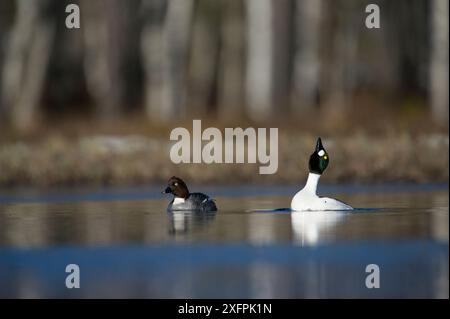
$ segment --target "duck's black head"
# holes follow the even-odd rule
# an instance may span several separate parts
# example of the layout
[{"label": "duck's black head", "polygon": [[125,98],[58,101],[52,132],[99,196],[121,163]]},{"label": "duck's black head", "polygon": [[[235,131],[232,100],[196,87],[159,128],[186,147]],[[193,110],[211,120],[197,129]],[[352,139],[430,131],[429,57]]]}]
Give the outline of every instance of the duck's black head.
[{"label": "duck's black head", "polygon": [[189,195],[189,191],[184,181],[181,179],[177,177],[174,176],[169,179],[167,188],[162,192],[165,193],[170,193],[174,195],[176,197],[183,198],[187,198]]},{"label": "duck's black head", "polygon": [[321,138],[319,137],[316,143],[316,147],[315,151],[311,155],[309,161],[309,169],[310,173],[313,173],[321,175],[325,170],[328,165],[329,161],[329,157],[327,153],[322,144]]}]

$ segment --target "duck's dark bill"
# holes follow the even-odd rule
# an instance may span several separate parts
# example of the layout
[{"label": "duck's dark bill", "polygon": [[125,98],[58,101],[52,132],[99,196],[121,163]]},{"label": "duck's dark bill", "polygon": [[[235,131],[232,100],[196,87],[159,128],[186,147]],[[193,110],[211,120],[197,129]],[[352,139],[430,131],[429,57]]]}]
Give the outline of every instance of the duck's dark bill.
[{"label": "duck's dark bill", "polygon": [[168,187],[162,192],[163,194],[172,193],[172,189],[171,191],[170,187]]}]

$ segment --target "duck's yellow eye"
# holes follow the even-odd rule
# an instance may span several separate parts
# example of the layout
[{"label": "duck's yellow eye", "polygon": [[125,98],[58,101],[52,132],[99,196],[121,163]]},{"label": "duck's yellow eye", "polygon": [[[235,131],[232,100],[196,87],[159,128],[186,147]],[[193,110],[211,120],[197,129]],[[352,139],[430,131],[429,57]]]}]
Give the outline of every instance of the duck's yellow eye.
[{"label": "duck's yellow eye", "polygon": [[326,161],[328,159],[327,155],[326,155],[323,157]]}]

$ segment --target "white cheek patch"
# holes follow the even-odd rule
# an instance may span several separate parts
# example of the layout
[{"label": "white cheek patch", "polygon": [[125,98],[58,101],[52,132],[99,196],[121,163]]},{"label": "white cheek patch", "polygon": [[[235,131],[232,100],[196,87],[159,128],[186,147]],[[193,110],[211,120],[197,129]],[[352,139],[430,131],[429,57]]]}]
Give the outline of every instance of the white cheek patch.
[{"label": "white cheek patch", "polygon": [[324,150],[320,150],[318,153],[319,156],[323,156],[325,154]]}]

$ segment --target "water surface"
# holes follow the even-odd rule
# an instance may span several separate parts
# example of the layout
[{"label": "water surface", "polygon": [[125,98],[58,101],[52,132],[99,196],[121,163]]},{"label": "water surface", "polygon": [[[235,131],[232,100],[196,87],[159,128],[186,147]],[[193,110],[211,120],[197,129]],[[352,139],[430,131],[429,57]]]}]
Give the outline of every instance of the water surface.
[{"label": "water surface", "polygon": [[[376,298],[385,297],[408,298],[448,298],[448,185],[404,185],[352,186],[338,185],[321,187],[320,192],[340,199],[360,209],[354,212],[293,212],[272,209],[288,207],[296,188],[287,186],[279,187],[250,186],[234,187],[195,188],[209,193],[215,198],[220,210],[216,213],[169,213],[165,211],[169,199],[161,195],[158,188],[71,190],[44,192],[26,190],[0,191],[0,297],[47,297],[242,298],[316,298],[339,297]],[[81,266],[81,289],[66,289],[65,284],[67,263]],[[365,284],[367,264],[377,264],[380,269],[380,289],[368,289]]]}]

